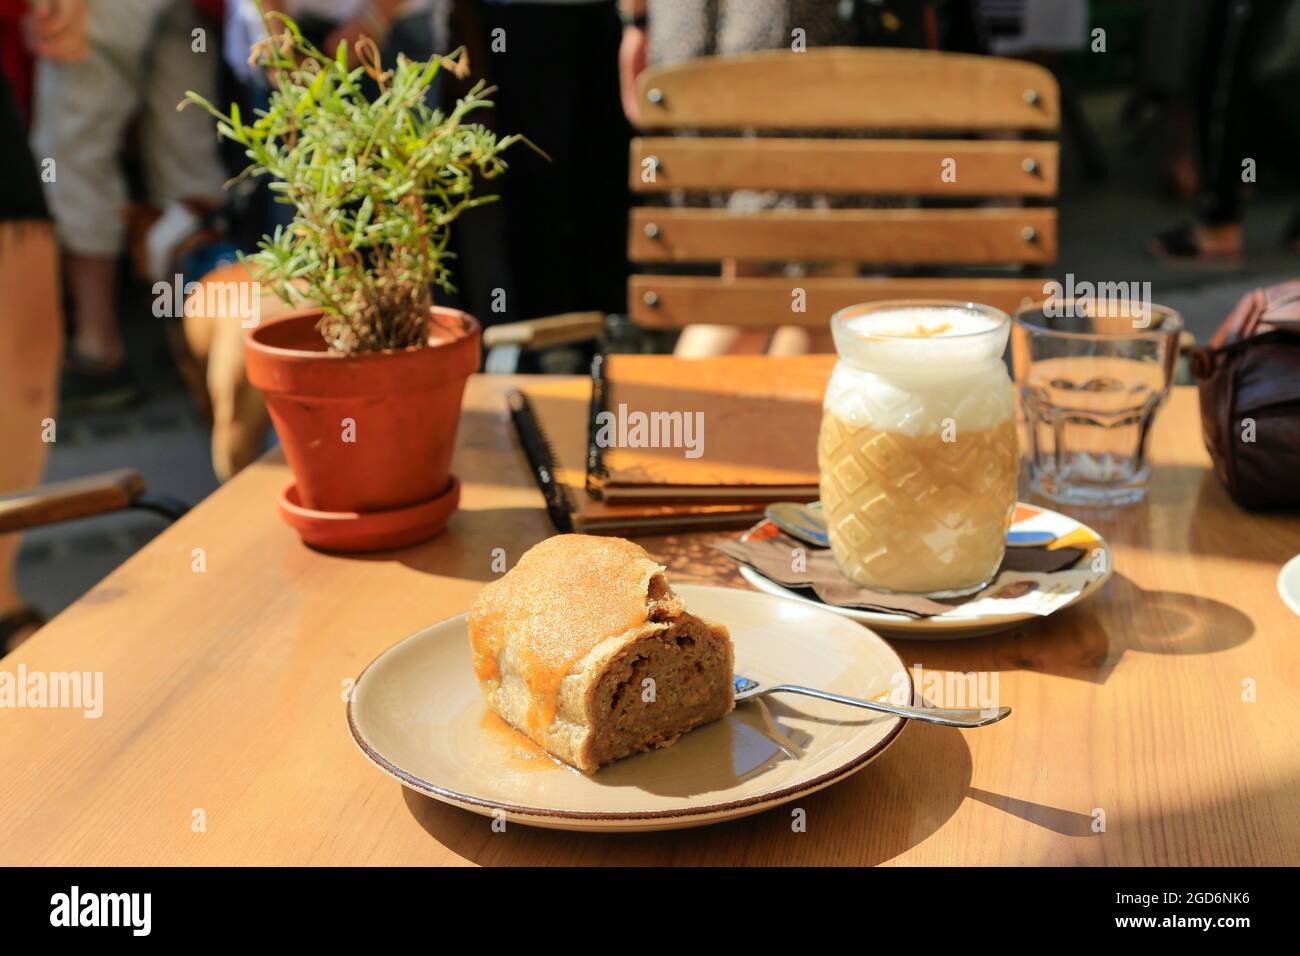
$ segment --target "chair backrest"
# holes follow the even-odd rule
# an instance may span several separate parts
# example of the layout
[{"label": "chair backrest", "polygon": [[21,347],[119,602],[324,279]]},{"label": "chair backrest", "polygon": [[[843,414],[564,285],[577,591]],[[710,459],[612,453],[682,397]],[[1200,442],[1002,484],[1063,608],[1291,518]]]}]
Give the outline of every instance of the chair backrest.
[{"label": "chair backrest", "polygon": [[[857,302],[890,298],[938,298],[981,301],[1010,311],[1027,299],[1042,299],[1043,280],[1026,276],[1056,260],[1059,90],[1052,74],[1037,65],[999,58],[910,50],[834,48],[802,52],[774,51],[647,69],[638,83],[642,125],[646,130],[703,133],[697,136],[647,135],[632,141],[631,187],[638,195],[753,190],[844,196],[917,198],[903,208],[776,209],[741,213],[717,208],[645,206],[632,210],[628,251],[633,264],[654,266],[658,273],[631,276],[628,309],[638,326],[669,329],[700,322],[763,327],[802,325],[824,329],[830,313]],[[738,276],[730,263],[834,262],[833,274],[803,278]],[[720,264],[717,275],[662,274],[666,269],[687,264]],[[870,266],[873,277],[859,277],[857,266]],[[874,277],[892,270],[907,277]]]}]

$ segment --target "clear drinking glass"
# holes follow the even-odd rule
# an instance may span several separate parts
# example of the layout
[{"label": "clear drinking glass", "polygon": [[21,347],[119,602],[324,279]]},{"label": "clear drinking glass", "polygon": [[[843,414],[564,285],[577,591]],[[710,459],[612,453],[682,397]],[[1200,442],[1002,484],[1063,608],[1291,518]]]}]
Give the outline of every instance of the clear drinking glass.
[{"label": "clear drinking glass", "polygon": [[1031,486],[1052,501],[1078,505],[1117,506],[1142,500],[1151,473],[1147,453],[1154,416],[1167,397],[1177,358],[1182,319],[1173,309],[1136,300],[1099,298],[1050,300],[1021,308],[1013,318],[1013,364],[1026,426],[1024,443]]}]

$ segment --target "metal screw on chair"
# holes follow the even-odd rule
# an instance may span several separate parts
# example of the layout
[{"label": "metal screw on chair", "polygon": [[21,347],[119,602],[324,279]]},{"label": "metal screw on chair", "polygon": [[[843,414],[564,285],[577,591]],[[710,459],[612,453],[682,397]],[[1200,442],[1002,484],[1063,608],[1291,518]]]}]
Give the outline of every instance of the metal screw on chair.
[{"label": "metal screw on chair", "polygon": [[658,88],[650,88],[645,95],[649,103],[657,105],[662,103],[664,99],[664,93]]},{"label": "metal screw on chair", "polygon": [[646,291],[643,296],[643,301],[645,305],[652,308],[657,306],[659,303],[659,298],[656,292],[652,291]]},{"label": "metal screw on chair", "polygon": [[1023,94],[1023,98],[1026,103],[1030,105],[1037,105],[1040,101],[1040,96],[1037,90],[1031,89],[1026,89]]},{"label": "metal screw on chair", "polygon": [[660,235],[660,229],[658,225],[652,222],[645,224],[643,231],[646,237],[652,239],[657,239]]},{"label": "metal screw on chair", "polygon": [[1027,242],[1034,242],[1037,237],[1037,232],[1035,228],[1030,226],[1026,226],[1021,229],[1020,234],[1022,239]]},{"label": "metal screw on chair", "polygon": [[1024,171],[1029,174],[1034,174],[1038,172],[1039,166],[1036,160],[1030,157],[1023,159],[1021,164]]}]

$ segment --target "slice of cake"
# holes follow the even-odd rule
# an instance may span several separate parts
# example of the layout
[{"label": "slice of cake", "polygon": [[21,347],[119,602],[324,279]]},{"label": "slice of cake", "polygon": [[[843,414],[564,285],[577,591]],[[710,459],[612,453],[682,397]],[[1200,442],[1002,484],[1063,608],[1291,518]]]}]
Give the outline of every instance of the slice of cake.
[{"label": "slice of cake", "polygon": [[666,581],[664,570],[642,547],[623,539],[582,535],[562,535],[545,540],[526,552],[509,574],[485,586],[468,617],[474,667],[488,705],[506,721],[560,759],[588,774],[624,756],[673,744],[684,733],[733,710],[733,647],[726,627],[691,615]]}]

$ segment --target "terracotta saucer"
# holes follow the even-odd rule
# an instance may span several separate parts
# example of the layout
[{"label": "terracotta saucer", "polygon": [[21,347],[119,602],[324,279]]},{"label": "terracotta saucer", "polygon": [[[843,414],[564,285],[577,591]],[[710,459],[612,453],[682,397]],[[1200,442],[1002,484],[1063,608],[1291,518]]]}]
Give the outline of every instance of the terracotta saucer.
[{"label": "terracotta saucer", "polygon": [[284,488],[278,500],[280,514],[285,521],[297,530],[304,543],[323,550],[355,552],[395,549],[423,542],[442,531],[458,505],[461,487],[457,478],[453,475],[446,490],[435,498],[404,508],[370,512],[326,512],[306,508],[301,504],[295,484],[291,482]]}]

